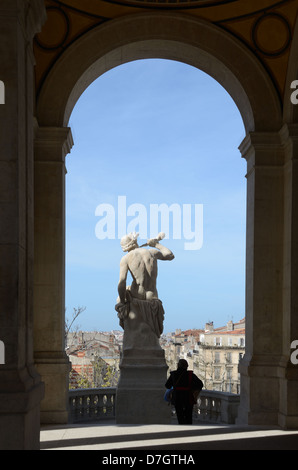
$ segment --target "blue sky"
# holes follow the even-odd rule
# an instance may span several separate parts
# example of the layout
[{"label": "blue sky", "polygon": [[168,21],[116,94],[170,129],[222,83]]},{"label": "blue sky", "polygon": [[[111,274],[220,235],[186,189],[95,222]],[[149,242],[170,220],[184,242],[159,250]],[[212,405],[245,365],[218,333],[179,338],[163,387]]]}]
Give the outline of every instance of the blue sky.
[{"label": "blue sky", "polygon": [[197,69],[178,62],[161,60],[142,60],[123,65],[106,73],[94,82],[80,98],[72,114],[70,122],[75,142],[72,152],[67,158],[66,243],[66,314],[69,318],[74,307],[84,306],[87,310],[77,319],[81,329],[107,331],[120,328],[114,307],[116,302],[120,260],[123,255],[118,238],[99,240],[94,230],[100,218],[94,214],[99,204],[110,204],[117,212],[118,196],[126,196],[127,206],[138,202],[150,212],[150,204],[203,205],[203,245],[200,250],[188,251],[184,249],[185,239],[175,240],[171,229],[165,244],[175,253],[175,261],[159,263],[158,291],[165,310],[165,332],[191,328],[202,328],[207,321],[213,321],[217,327],[232,319],[236,322],[245,316],[245,277],[246,165],[237,148],[246,134],[239,111],[228,93],[213,79]]}]

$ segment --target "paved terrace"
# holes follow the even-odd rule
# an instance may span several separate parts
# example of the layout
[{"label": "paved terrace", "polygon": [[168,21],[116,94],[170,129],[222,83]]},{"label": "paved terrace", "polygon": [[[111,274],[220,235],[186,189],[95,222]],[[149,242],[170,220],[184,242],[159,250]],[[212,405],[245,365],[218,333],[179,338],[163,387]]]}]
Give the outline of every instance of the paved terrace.
[{"label": "paved terrace", "polygon": [[141,450],[150,451],[167,450],[172,452],[206,450],[298,450],[298,431],[286,431],[275,428],[249,426],[198,424],[185,426],[176,424],[166,425],[116,425],[112,420],[98,424],[76,424],[65,426],[43,427],[41,431],[41,450],[98,450],[102,451],[125,450]]}]

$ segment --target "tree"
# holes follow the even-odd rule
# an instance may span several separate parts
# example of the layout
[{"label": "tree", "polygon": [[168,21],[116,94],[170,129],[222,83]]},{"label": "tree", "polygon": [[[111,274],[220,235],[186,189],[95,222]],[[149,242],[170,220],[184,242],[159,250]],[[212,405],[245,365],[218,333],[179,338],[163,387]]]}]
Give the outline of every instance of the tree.
[{"label": "tree", "polygon": [[119,373],[116,367],[116,360],[114,366],[109,365],[104,359],[100,357],[96,357],[93,363],[94,373],[94,381],[97,387],[113,387],[117,385],[119,378]]},{"label": "tree", "polygon": [[[71,319],[65,318],[65,340],[67,340],[67,337],[70,332],[73,325],[76,320],[86,309],[86,307],[79,307],[77,308],[73,308],[73,313]],[[79,329],[79,325],[75,328],[78,330]]]},{"label": "tree", "polygon": [[89,377],[88,373],[83,370],[81,373],[78,373],[73,369],[72,368],[69,374],[69,389],[78,389],[76,388],[85,389],[93,388],[96,386],[95,385],[91,378]]}]

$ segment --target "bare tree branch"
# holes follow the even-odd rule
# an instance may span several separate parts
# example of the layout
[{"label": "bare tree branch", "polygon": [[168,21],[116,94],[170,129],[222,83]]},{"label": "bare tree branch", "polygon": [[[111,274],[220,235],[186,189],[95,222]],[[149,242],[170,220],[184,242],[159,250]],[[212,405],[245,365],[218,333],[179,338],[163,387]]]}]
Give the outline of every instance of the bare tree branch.
[{"label": "bare tree branch", "polygon": [[73,312],[72,317],[71,319],[66,318],[65,321],[65,336],[67,339],[67,336],[69,333],[74,323],[79,316],[80,315],[86,310],[86,307],[80,307],[76,308],[73,308]]}]

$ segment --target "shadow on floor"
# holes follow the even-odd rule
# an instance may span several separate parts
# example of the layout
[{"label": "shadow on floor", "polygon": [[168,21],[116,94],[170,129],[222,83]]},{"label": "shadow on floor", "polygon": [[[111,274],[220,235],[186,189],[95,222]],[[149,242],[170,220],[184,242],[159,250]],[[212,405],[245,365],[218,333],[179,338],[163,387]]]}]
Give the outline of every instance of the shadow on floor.
[{"label": "shadow on floor", "polygon": [[[202,450],[298,450],[298,433],[289,433],[279,430],[278,435],[266,435],[266,431],[275,430],[276,428],[266,428],[251,426],[246,427],[230,426],[222,426],[194,425],[192,429],[179,429],[179,426],[170,426],[166,431],[150,432],[142,432],[142,425],[138,434],[130,432],[129,426],[124,426],[128,429],[126,434],[115,432],[115,435],[111,434],[89,437],[80,436],[80,429],[91,427],[87,425],[73,425],[66,429],[77,429],[77,437],[59,439],[46,441],[41,442],[41,450],[54,449],[58,450],[61,448],[70,450],[84,446],[95,446],[100,449],[99,445],[108,445],[111,450],[115,443],[115,448],[119,449],[119,443],[126,442],[122,452],[134,450],[140,451],[157,450],[189,450],[193,451]],[[176,440],[180,438],[187,439],[189,442],[178,443]],[[159,440],[161,443],[151,443],[152,440]],[[101,434],[105,424],[100,424]],[[262,435],[258,434],[252,434],[256,432],[263,431]],[[229,433],[234,435],[230,440],[228,437]],[[119,424],[115,429],[122,427]],[[172,442],[166,442],[169,438]],[[237,438],[234,437],[236,432]],[[202,440],[200,443],[200,436]]]}]

